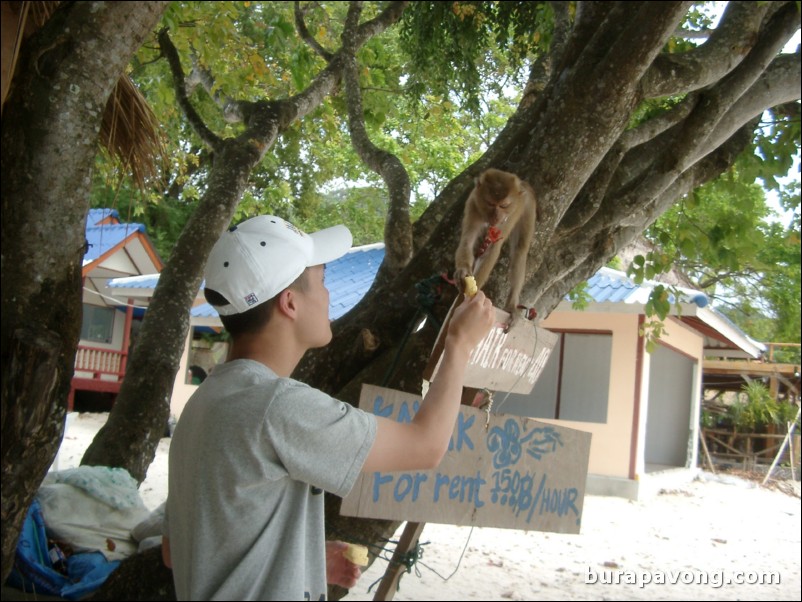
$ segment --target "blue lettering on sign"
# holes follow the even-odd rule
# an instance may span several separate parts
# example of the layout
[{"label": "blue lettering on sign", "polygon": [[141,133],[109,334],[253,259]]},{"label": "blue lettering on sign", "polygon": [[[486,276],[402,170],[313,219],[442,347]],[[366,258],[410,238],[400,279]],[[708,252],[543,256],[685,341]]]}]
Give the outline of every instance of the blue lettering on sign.
[{"label": "blue lettering on sign", "polygon": [[375,472],[374,475],[373,498],[374,503],[379,501],[380,495],[380,490],[381,486],[393,480],[393,477],[390,475],[383,475],[379,472]]},{"label": "blue lettering on sign", "polygon": [[480,471],[477,471],[476,476],[472,477],[463,476],[459,475],[451,477],[438,472],[435,478],[434,493],[433,499],[436,503],[440,500],[441,490],[445,486],[445,495],[450,500],[456,500],[463,502],[473,503],[476,509],[484,506],[484,502],[480,498],[481,488],[487,481],[481,477]]},{"label": "blue lettering on sign", "polygon": [[523,474],[516,470],[505,468],[493,473],[492,478],[495,484],[491,490],[490,502],[510,507],[518,517],[522,512],[526,512],[526,522],[530,523],[533,515],[537,510],[538,516],[549,514],[556,514],[561,517],[571,512],[576,515],[578,525],[580,513],[575,504],[578,497],[578,492],[576,488],[547,488],[547,475],[543,473],[534,492],[535,478],[527,473]]},{"label": "blue lettering on sign", "polygon": [[474,450],[474,444],[468,435],[468,431],[474,423],[476,416],[474,415],[466,419],[466,417],[462,412],[458,416],[456,435],[456,443],[453,435],[450,440],[448,450],[452,451],[456,448],[457,451],[461,451],[464,446],[471,450]]},{"label": "blue lettering on sign", "polygon": [[[517,517],[524,513],[526,523],[531,523],[534,516],[553,514],[562,517],[570,513],[576,516],[576,523],[580,525],[580,513],[577,507],[578,492],[575,487],[552,488],[548,486],[548,477],[543,473],[538,480],[535,475],[505,467],[491,475],[492,488],[490,494],[490,503],[509,508]],[[482,498],[483,486],[488,483],[477,470],[475,476],[453,475],[436,472],[432,485],[432,502],[451,501],[472,504],[477,510],[486,504]],[[397,502],[417,502],[421,497],[422,485],[429,480],[429,475],[423,472],[386,474],[374,471],[373,492],[373,502],[378,503],[383,493]]]},{"label": "blue lettering on sign", "polygon": [[379,395],[374,400],[373,413],[378,416],[385,417],[391,417],[393,410],[393,406],[392,404],[385,406],[383,397]]},{"label": "blue lettering on sign", "polygon": [[524,448],[527,454],[539,460],[544,455],[555,451],[557,446],[563,446],[560,434],[552,427],[535,428],[523,437],[517,420],[510,418],[505,423],[503,428],[496,426],[491,429],[487,438],[487,446],[489,451],[494,452],[493,461],[493,466],[498,469],[517,464]]},{"label": "blue lettering on sign", "polygon": [[503,428],[499,427],[493,427],[490,431],[487,438],[487,446],[489,451],[494,452],[493,461],[494,468],[503,468],[517,462],[521,454],[521,447],[519,439],[520,433],[520,428],[517,421],[513,419],[508,419]]},{"label": "blue lettering on sign", "polygon": [[[401,423],[410,423],[420,407],[420,401],[416,399],[412,403],[410,408],[410,403],[404,400],[401,404],[398,415],[395,420]],[[373,405],[373,413],[377,416],[388,418],[392,417],[395,408],[394,404],[385,404],[384,398],[379,394],[374,400]]]},{"label": "blue lettering on sign", "polygon": [[537,428],[533,429],[528,436],[522,439],[522,443],[527,443],[527,454],[539,460],[544,455],[556,451],[557,444],[562,447],[563,445],[560,435],[553,427],[546,427],[542,428]]},{"label": "blue lettering on sign", "polygon": [[411,422],[414,416],[417,412],[421,403],[416,399],[412,404],[412,410],[410,410],[409,403],[406,401],[402,402],[396,421],[400,423],[407,423]]},{"label": "blue lettering on sign", "polygon": [[[579,518],[579,512],[575,504],[578,494],[576,488],[551,489],[540,487],[538,493],[543,490],[542,496],[540,502],[539,514],[541,515],[545,512],[555,514],[561,517],[571,511]],[[581,521],[577,518],[577,525]],[[531,517],[532,511],[530,511],[529,517]]]},{"label": "blue lettering on sign", "polygon": [[[392,489],[393,491],[393,497],[396,502],[401,502],[411,495],[411,501],[414,502],[418,500],[421,484],[428,480],[428,475],[417,471],[414,475],[407,473],[403,473],[397,476],[395,484]],[[384,475],[379,472],[374,472],[373,501],[377,503],[380,498],[382,486],[390,483],[394,480],[394,475]]]},{"label": "blue lettering on sign", "polygon": [[[561,517],[571,514],[576,517],[576,523],[580,524],[581,516],[576,504],[580,494],[576,487],[549,487],[547,474],[530,473],[516,468],[524,453],[538,460],[564,445],[560,433],[550,426],[534,428],[522,433],[521,422],[511,417],[504,424],[490,429],[486,439],[487,449],[493,454],[492,463],[496,470],[489,478],[492,485],[488,503],[508,508],[517,517],[524,515],[526,523],[531,523],[534,516],[555,515]],[[478,510],[487,503],[482,499],[483,487],[488,483],[478,469],[474,475],[435,473],[432,479],[424,472],[387,474],[374,471],[372,502],[377,503],[383,496],[392,498],[395,502],[417,502],[424,491],[426,499],[431,494],[434,504],[445,500],[471,504]],[[382,395],[376,395],[373,404],[373,414],[387,418],[396,416],[395,421],[410,423],[420,407],[420,400],[402,401],[395,415],[396,405],[385,401]],[[454,433],[449,442],[449,451],[475,450],[471,432],[477,417],[460,412]]]}]

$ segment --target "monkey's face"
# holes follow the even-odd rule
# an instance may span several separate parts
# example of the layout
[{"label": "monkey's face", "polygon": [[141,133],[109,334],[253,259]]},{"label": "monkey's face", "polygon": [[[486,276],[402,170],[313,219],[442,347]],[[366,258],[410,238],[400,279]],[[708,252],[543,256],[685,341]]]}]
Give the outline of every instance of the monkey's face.
[{"label": "monkey's face", "polygon": [[496,199],[489,195],[485,196],[485,209],[487,217],[487,222],[491,225],[496,225],[503,222],[509,214],[511,206],[511,202],[508,196],[504,194],[503,198]]}]

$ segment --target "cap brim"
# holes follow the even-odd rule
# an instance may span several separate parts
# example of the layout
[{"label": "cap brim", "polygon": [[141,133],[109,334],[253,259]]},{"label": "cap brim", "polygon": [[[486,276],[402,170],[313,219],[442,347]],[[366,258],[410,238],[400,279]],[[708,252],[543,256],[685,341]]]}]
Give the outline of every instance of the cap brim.
[{"label": "cap brim", "polygon": [[335,260],[342,256],[350,250],[353,241],[352,234],[346,226],[342,225],[338,225],[309,234],[313,242],[313,248],[312,255],[309,266],[324,264]]}]

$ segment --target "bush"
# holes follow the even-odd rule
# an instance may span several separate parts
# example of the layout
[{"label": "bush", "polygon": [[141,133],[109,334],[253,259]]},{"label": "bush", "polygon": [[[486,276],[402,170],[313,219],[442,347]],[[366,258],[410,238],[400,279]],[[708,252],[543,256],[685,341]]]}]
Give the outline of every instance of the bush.
[{"label": "bush", "polygon": [[706,410],[702,412],[702,426],[706,428],[733,428],[738,431],[746,433],[752,433],[764,429],[771,424],[786,427],[787,423],[796,420],[797,408],[795,404],[785,402],[779,403],[772,397],[768,387],[759,381],[753,381],[743,386],[738,400],[728,406],[723,413],[710,412]]}]

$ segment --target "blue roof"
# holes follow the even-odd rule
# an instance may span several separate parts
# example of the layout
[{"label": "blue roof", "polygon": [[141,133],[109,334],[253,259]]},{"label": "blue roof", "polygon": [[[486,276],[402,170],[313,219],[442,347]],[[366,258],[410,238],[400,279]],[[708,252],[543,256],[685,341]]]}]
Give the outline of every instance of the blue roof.
[{"label": "blue roof", "polygon": [[[329,316],[333,320],[339,318],[355,306],[368,291],[383,260],[385,252],[384,244],[378,243],[354,248],[342,257],[326,265],[325,282],[330,294]],[[650,281],[638,286],[623,272],[603,267],[588,280],[586,291],[595,303],[634,303],[645,304],[651,291],[658,283]],[[111,279],[108,284],[110,288],[131,288],[154,289],[158,281],[158,274]],[[205,303],[192,308],[191,313],[193,317],[215,318],[217,313],[210,304]],[[686,296],[686,300],[703,307],[707,304],[707,298],[703,293],[689,289],[681,289]]]},{"label": "blue roof", "polygon": [[[625,273],[607,267],[603,267],[587,281],[586,293],[597,303],[615,302],[646,304],[653,289],[662,283],[649,280],[640,285],[633,282]],[[704,307],[709,303],[706,295],[698,290],[680,287],[676,287],[682,294],[682,302],[693,303],[700,307]],[[670,302],[674,303],[673,294],[670,298]]]},{"label": "blue roof", "polygon": [[108,224],[101,226],[87,226],[85,234],[86,240],[88,245],[88,249],[84,256],[83,263],[85,264],[95,260],[122,242],[129,236],[135,232],[145,232],[145,225],[136,223],[130,223],[126,224]]},{"label": "blue roof", "polygon": [[346,313],[361,300],[370,287],[383,260],[385,252],[384,243],[355,247],[342,257],[326,265],[325,276],[325,283],[330,295],[330,319],[335,320]]},{"label": "blue roof", "polygon": [[203,304],[196,306],[191,309],[190,314],[192,317],[203,318],[213,318],[218,317],[218,314],[214,308],[208,303],[203,303]]},{"label": "blue roof", "polygon": [[87,218],[87,227],[95,226],[108,217],[113,217],[118,224],[119,222],[119,214],[117,210],[106,208],[100,209],[90,209]]},{"label": "blue roof", "polygon": [[[325,282],[330,294],[329,316],[333,320],[339,318],[350,310],[364,295],[370,287],[384,257],[384,244],[380,243],[352,248],[346,255],[326,265]],[[108,281],[108,288],[155,289],[160,274],[138,276],[116,278]],[[206,302],[191,309],[192,317],[217,318],[217,312]]]},{"label": "blue roof", "polygon": [[592,297],[595,302],[618,302],[625,301],[635,291],[639,288],[635,283],[625,277],[619,277],[619,273],[613,274],[601,270],[588,279],[586,292]]},{"label": "blue roof", "polygon": [[[331,320],[335,320],[349,311],[364,295],[372,284],[379,267],[384,257],[384,244],[374,244],[351,249],[345,256],[326,264],[325,277],[325,284],[330,294],[329,316]],[[218,315],[210,304],[205,303],[192,308],[191,317],[199,317],[212,318]],[[124,280],[130,281],[131,277]]]},{"label": "blue roof", "polygon": [[159,273],[154,274],[150,274],[135,276],[115,278],[108,281],[107,285],[112,288],[150,289],[154,290],[159,280]]}]

